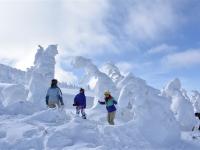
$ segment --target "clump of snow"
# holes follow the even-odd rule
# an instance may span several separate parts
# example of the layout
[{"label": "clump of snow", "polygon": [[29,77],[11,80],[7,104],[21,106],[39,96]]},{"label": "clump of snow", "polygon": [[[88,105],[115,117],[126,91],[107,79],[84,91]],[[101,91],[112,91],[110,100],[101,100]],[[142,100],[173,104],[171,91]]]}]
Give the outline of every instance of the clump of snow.
[{"label": "clump of snow", "polygon": [[182,89],[180,80],[178,79],[174,79],[166,85],[162,92],[162,95],[167,97],[171,99],[171,109],[173,112],[175,116],[177,121],[179,122],[182,129],[185,130],[193,130],[191,129],[195,126],[196,122],[194,115],[194,111],[191,103],[185,91],[185,90]]},{"label": "clump of snow", "polygon": [[98,129],[95,123],[90,121],[84,120],[77,118],[76,118],[69,123],[69,124],[64,125],[60,128],[56,129],[56,130],[54,133],[50,134],[49,138],[47,142],[47,147],[53,149],[58,148],[56,149],[61,149],[64,147],[67,149],[73,149],[75,150],[77,146],[84,145],[84,148],[83,147],[81,148],[85,149],[95,148],[102,144],[101,142],[102,142],[100,134]]},{"label": "clump of snow", "polygon": [[4,114],[15,115],[30,115],[37,111],[38,109],[32,102],[24,101],[18,101],[16,102],[11,104],[4,108]]},{"label": "clump of snow", "polygon": [[56,149],[54,148],[58,149],[62,149],[64,147],[71,146],[73,145],[73,141],[72,140],[67,138],[67,135],[63,135],[65,134],[58,132],[56,133],[51,135],[48,140],[47,143],[47,145],[49,148]]},{"label": "clump of snow", "polygon": [[29,80],[29,90],[28,101],[30,101],[32,102],[40,108],[45,108],[44,101],[45,95],[48,88],[50,84],[50,81],[54,78],[55,70],[55,57],[58,53],[57,46],[55,45],[49,45],[47,49],[44,50],[44,48],[40,46],[35,56],[34,66],[27,72],[28,75],[27,80]]},{"label": "clump of snow", "polygon": [[1,93],[2,93],[3,101],[2,101],[4,106],[6,106],[10,105],[19,101],[25,101],[28,95],[28,92],[24,86],[25,85],[19,84],[12,84],[14,85],[10,84],[12,85],[7,86],[3,89]]},{"label": "clump of snow", "polygon": [[65,111],[64,110],[62,111],[59,109],[47,109],[49,110],[45,110],[34,114],[27,119],[27,121],[33,121],[33,120],[42,122],[47,123],[54,123],[58,122],[56,123],[64,122],[70,119],[70,117],[66,115]]},{"label": "clump of snow", "polygon": [[[6,137],[5,137],[2,139],[0,139],[0,149],[3,150],[11,150],[9,149],[16,150],[29,150],[33,149],[38,150],[44,149],[43,144],[44,137],[43,136],[43,130],[37,129],[39,127],[32,125],[31,125],[24,123],[20,119],[16,120],[12,119],[11,120],[7,119],[7,121],[1,127],[2,130],[3,128],[6,132]],[[30,131],[35,131],[32,136],[26,137],[28,136],[23,136],[28,132],[32,132]]]}]

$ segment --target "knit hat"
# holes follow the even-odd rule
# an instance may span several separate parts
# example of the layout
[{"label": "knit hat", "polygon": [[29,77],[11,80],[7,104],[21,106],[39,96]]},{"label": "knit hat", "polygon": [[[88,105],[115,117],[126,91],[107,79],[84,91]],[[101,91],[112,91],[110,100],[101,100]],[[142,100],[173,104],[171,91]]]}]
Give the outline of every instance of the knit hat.
[{"label": "knit hat", "polygon": [[110,91],[106,91],[105,90],[104,95],[110,95],[111,94]]},{"label": "knit hat", "polygon": [[51,87],[53,87],[57,86],[58,81],[56,79],[52,79],[51,83]]},{"label": "knit hat", "polygon": [[86,91],[82,88],[80,88],[80,92],[83,92]]}]

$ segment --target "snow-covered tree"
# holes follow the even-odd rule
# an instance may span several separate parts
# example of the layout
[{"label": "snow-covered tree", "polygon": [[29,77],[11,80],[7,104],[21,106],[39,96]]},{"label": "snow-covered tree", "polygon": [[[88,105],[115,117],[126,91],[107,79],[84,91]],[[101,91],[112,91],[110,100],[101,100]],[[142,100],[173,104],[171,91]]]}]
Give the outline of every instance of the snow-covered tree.
[{"label": "snow-covered tree", "polygon": [[191,103],[190,100],[189,100],[185,90],[182,89],[180,80],[178,79],[174,79],[166,85],[162,92],[162,95],[167,97],[171,99],[171,109],[173,112],[176,118],[183,130],[190,130],[193,128],[196,123],[194,115],[194,111]]},{"label": "snow-covered tree", "polygon": [[197,91],[192,91],[191,100],[192,103],[194,108],[194,111],[200,113],[200,93]]},{"label": "snow-covered tree", "polygon": [[108,90],[112,93],[113,96],[117,98],[117,93],[115,85],[111,79],[104,73],[100,72],[96,65],[93,64],[90,59],[85,58],[80,56],[76,56],[72,61],[72,65],[76,68],[82,68],[84,69],[86,73],[89,78],[94,80],[95,81],[94,85],[95,97],[94,107],[98,107],[98,100],[101,100],[101,102],[104,98],[104,92]]},{"label": "snow-covered tree", "polygon": [[121,74],[119,68],[115,66],[116,65],[110,62],[106,63],[100,68],[100,71],[104,73],[110,77],[115,84],[116,84],[121,80],[124,78]]},{"label": "snow-covered tree", "polygon": [[30,77],[28,78],[29,80],[29,91],[28,100],[31,101],[40,107],[44,107],[45,105],[45,95],[48,88],[50,84],[50,81],[54,78],[55,70],[55,65],[56,61],[55,60],[55,56],[58,54],[57,45],[49,45],[45,50],[40,46],[36,54],[34,64],[35,64],[28,72]]},{"label": "snow-covered tree", "polygon": [[[121,90],[119,98],[119,105],[122,109],[126,107],[125,111],[126,110],[130,109],[130,113],[134,111],[134,119],[133,124],[138,127],[143,135],[150,141],[154,143],[166,143],[175,142],[172,140],[179,139],[180,137],[180,133],[179,126],[173,115],[173,114],[170,110],[170,101],[164,97],[160,96],[160,91],[153,88],[147,85],[145,81],[139,78],[135,77],[131,74],[128,74],[125,78],[118,83],[118,88],[122,89]],[[151,137],[152,133],[156,133],[156,137],[155,135],[154,138]]]}]

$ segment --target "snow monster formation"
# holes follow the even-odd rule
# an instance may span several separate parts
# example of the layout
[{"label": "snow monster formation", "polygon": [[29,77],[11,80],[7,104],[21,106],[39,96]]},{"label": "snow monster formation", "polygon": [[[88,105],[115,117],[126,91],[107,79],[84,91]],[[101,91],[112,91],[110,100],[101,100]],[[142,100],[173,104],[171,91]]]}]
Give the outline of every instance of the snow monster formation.
[{"label": "snow monster formation", "polygon": [[[120,95],[114,98],[118,99],[118,111],[117,116],[119,120],[127,120],[131,125],[132,123],[133,130],[136,129],[140,131],[141,135],[143,135],[145,139],[156,145],[159,144],[171,144],[176,141],[180,139],[180,130],[179,125],[170,109],[170,100],[165,97],[161,96],[160,91],[153,88],[147,85],[145,81],[136,77],[131,74],[126,75],[128,76],[123,77],[120,73],[119,69],[115,66],[110,64],[103,67],[102,71],[106,73],[100,72],[96,66],[89,60],[85,58],[81,57],[76,57],[72,64],[76,67],[81,67],[85,69],[86,73],[90,75],[91,77],[94,76],[98,78],[95,89],[95,94],[97,99],[102,98],[104,90],[107,89],[111,91],[119,91]],[[152,134],[155,134],[154,138],[152,138]],[[117,81],[116,83],[112,82],[112,80]],[[124,116],[127,119],[123,119]],[[115,80],[117,76],[117,80]]]},{"label": "snow monster formation", "polygon": [[111,79],[104,73],[101,72],[91,61],[92,60],[79,56],[76,57],[75,56],[71,63],[73,67],[78,68],[82,68],[86,71],[85,72],[89,78],[95,78],[96,84],[95,82],[94,91],[95,91],[94,106],[95,108],[99,108],[104,109],[103,107],[98,105],[98,100],[103,101],[104,99],[104,92],[108,90],[110,91],[115,98],[117,98],[117,93],[115,85]]},{"label": "snow monster formation", "polygon": [[28,101],[32,102],[40,108],[44,108],[45,106],[45,95],[48,88],[50,84],[50,81],[54,78],[55,70],[55,63],[56,65],[55,56],[58,54],[57,45],[50,45],[45,49],[40,46],[35,56],[34,66],[30,68],[27,72],[26,81],[27,79],[28,86],[29,88]]},{"label": "snow monster formation", "polygon": [[191,98],[190,98],[194,108],[194,112],[196,113],[200,113],[200,93],[197,91],[192,91],[192,93]]},{"label": "snow monster formation", "polygon": [[[174,142],[178,139],[180,139],[180,131],[179,126],[177,122],[174,117],[173,113],[170,110],[170,102],[167,98],[160,96],[160,91],[153,88],[147,85],[145,81],[132,75],[133,74],[127,74],[129,75],[125,76],[123,80],[119,82],[117,87],[121,90],[120,95],[118,100],[119,104],[119,107],[124,110],[129,110],[129,114],[132,113],[134,116],[133,126],[136,126],[140,131],[146,139],[147,139],[153,143],[158,144],[169,144]],[[156,133],[153,139],[152,137],[151,137],[152,133]],[[126,111],[125,114],[128,114]]]},{"label": "snow monster formation", "polygon": [[[122,120],[131,122],[132,126],[138,128],[144,137],[149,141],[156,144],[161,144],[165,143],[169,144],[174,142],[178,139],[180,139],[180,130],[179,125],[174,116],[174,115],[170,109],[170,105],[171,103],[169,99],[165,97],[161,96],[161,92],[147,85],[145,81],[141,79],[136,77],[130,73],[125,76],[124,78],[121,74],[118,68],[113,64],[108,63],[104,65],[102,69],[112,80],[114,76],[118,78],[118,82],[115,82],[118,90],[120,93],[118,100],[118,104],[120,109],[118,109],[118,118]],[[152,133],[156,133],[156,137],[152,138]]]},{"label": "snow monster formation", "polygon": [[105,63],[100,69],[100,71],[104,73],[110,77],[115,84],[116,84],[124,78],[121,74],[119,68],[114,65],[113,63],[109,62],[107,63]]},{"label": "snow monster formation", "polygon": [[194,112],[192,104],[189,99],[185,90],[183,89],[182,89],[180,80],[178,79],[174,79],[166,85],[162,92],[162,95],[168,97],[170,100],[171,98],[171,109],[173,112],[177,121],[179,122],[182,130],[186,130],[191,131],[194,126],[195,126],[196,122],[194,115]]}]

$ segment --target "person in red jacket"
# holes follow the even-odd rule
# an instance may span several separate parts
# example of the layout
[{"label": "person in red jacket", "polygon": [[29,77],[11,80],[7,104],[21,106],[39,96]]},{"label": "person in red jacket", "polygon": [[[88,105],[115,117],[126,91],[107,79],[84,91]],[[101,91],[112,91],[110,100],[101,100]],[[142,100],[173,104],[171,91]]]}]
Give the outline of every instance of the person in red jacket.
[{"label": "person in red jacket", "polygon": [[114,121],[116,112],[116,109],[115,104],[117,104],[117,101],[112,97],[110,92],[108,91],[107,90],[104,94],[105,98],[104,97],[105,101],[104,102],[98,101],[100,104],[105,105],[106,105],[106,108],[108,112],[107,119],[107,120],[110,125],[114,125]]}]

